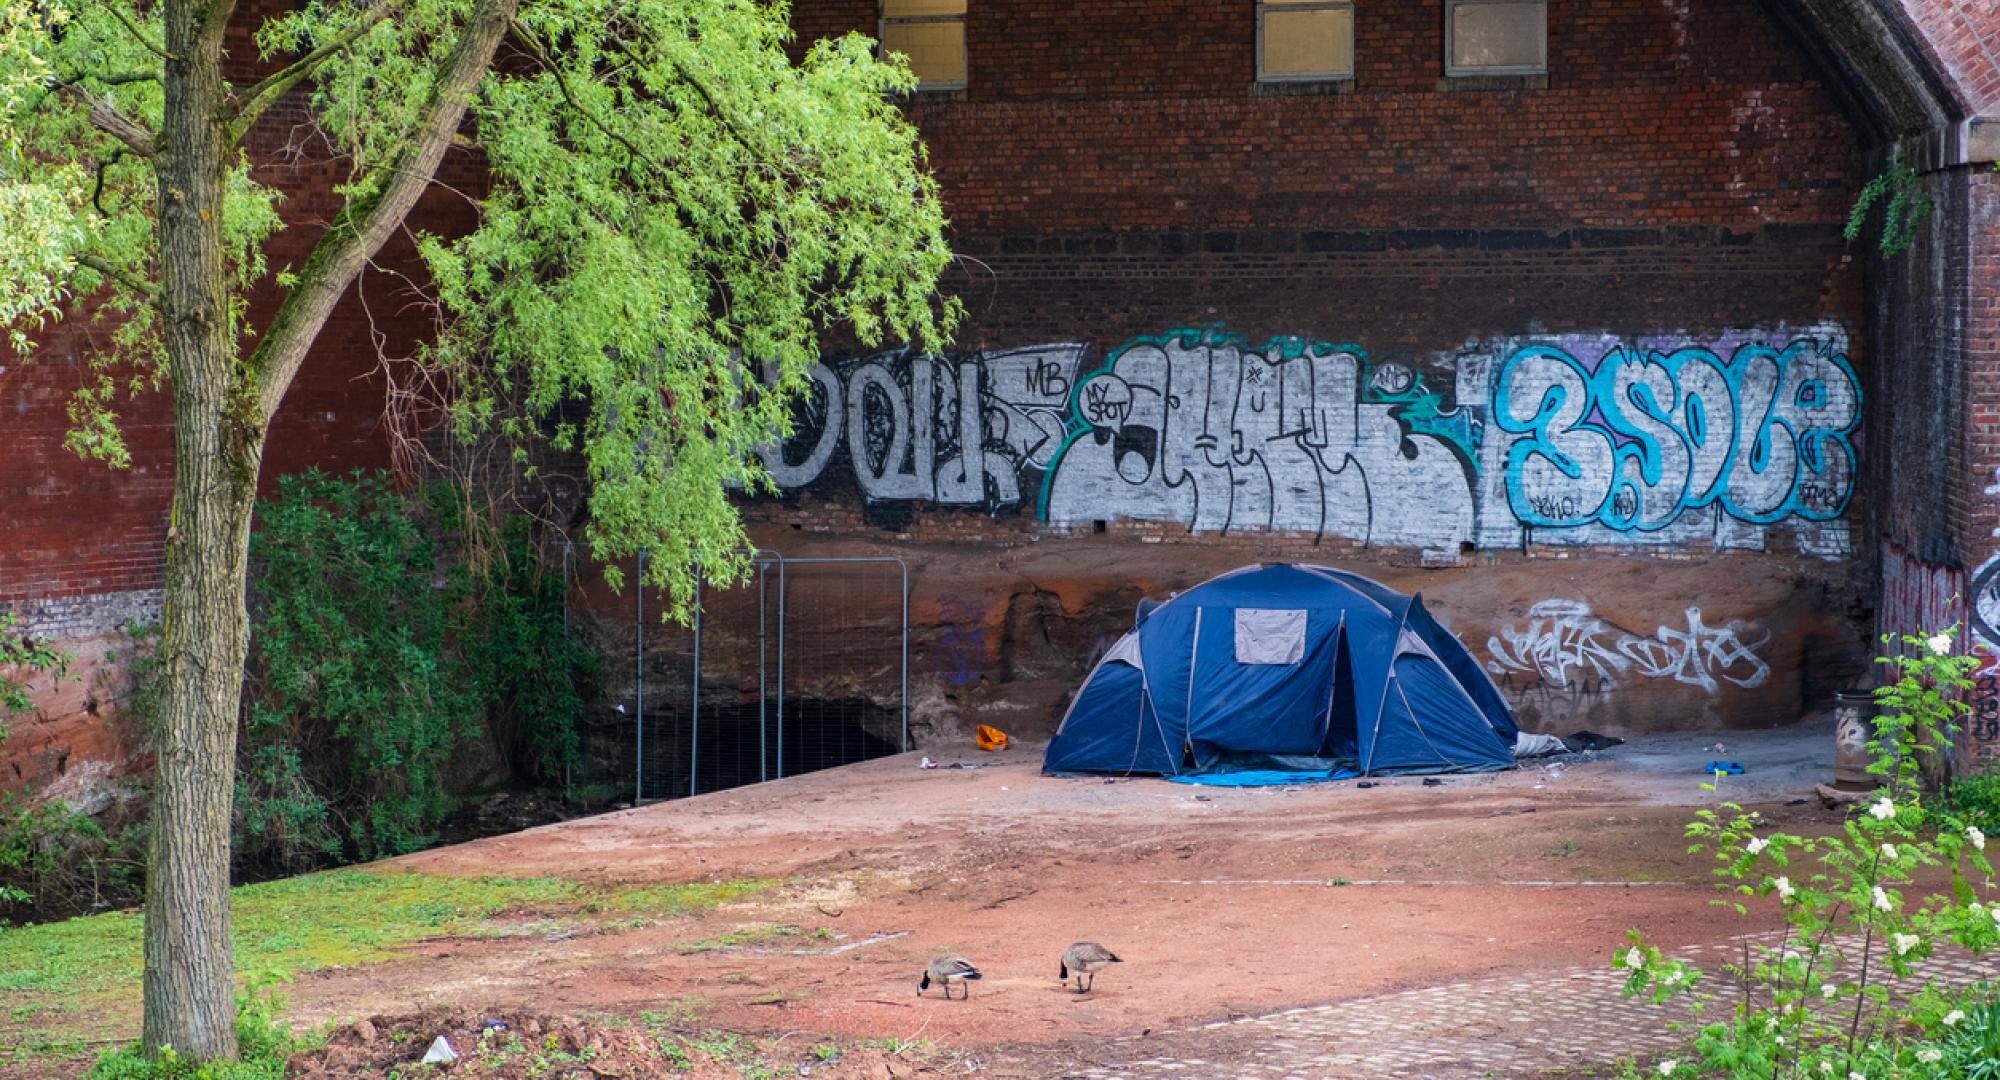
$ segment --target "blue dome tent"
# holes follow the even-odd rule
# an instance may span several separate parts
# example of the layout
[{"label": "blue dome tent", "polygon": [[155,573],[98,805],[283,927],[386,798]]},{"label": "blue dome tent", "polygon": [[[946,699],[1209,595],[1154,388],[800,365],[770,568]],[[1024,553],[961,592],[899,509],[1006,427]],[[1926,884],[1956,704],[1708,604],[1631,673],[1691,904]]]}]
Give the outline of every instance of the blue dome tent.
[{"label": "blue dome tent", "polygon": [[1216,577],[1158,605],[1141,604],[1135,626],[1104,655],[1078,691],[1045,755],[1045,771],[1052,773],[1207,775],[1263,770],[1374,775],[1495,770],[1511,765],[1518,727],[1498,690],[1461,643],[1430,616],[1418,597],[1405,597],[1365,577],[1320,566],[1280,564],[1245,567]]}]

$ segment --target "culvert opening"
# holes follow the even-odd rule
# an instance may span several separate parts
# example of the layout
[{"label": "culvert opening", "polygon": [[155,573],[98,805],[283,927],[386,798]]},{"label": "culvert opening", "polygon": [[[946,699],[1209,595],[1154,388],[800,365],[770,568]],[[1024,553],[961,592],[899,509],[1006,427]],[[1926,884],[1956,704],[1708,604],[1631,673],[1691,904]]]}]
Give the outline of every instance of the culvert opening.
[{"label": "culvert opening", "polygon": [[697,724],[693,709],[648,710],[644,766],[644,799],[669,799],[733,788],[859,762],[899,752],[901,711],[861,697],[785,699],[781,721],[776,700],[710,703],[703,701]]},{"label": "culvert opening", "polygon": [[894,556],[789,557],[759,549],[750,559],[749,573],[724,589],[696,579],[692,617],[686,625],[660,625],[656,611],[649,621],[645,586],[636,589],[630,646],[630,693],[625,702],[608,702],[634,736],[625,771],[641,801],[676,798],[863,761],[908,748],[909,580],[907,565]]}]

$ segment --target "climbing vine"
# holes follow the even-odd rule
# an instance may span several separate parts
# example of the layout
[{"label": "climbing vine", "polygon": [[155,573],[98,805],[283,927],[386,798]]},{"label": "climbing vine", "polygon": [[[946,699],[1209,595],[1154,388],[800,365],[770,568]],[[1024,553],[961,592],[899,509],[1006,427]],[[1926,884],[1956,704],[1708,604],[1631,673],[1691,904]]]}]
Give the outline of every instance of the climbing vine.
[{"label": "climbing vine", "polygon": [[1920,174],[1912,167],[1902,162],[1899,155],[1892,155],[1887,170],[1869,181],[1859,193],[1844,230],[1844,237],[1851,242],[1859,238],[1864,230],[1871,210],[1879,202],[1883,208],[1883,226],[1877,242],[1879,252],[1886,258],[1895,258],[1912,246],[1918,229],[1934,210],[1934,199],[1924,188]]}]

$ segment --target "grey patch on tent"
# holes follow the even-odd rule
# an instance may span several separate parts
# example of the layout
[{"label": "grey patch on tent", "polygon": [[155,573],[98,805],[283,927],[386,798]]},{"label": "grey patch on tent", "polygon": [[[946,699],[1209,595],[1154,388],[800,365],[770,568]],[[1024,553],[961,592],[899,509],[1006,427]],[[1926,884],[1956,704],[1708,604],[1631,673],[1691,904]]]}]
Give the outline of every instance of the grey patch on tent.
[{"label": "grey patch on tent", "polygon": [[1406,626],[1401,631],[1396,649],[1396,656],[1415,654],[1442,663],[1428,643],[1412,629]]},{"label": "grey patch on tent", "polygon": [[1302,609],[1272,609],[1238,608],[1234,611],[1235,657],[1238,663],[1265,665],[1298,665],[1302,661],[1306,634],[1307,612]]},{"label": "grey patch on tent", "polygon": [[1142,672],[1144,671],[1138,635],[1134,632],[1129,632],[1124,635],[1100,658],[1100,663],[1116,661],[1125,663]]}]

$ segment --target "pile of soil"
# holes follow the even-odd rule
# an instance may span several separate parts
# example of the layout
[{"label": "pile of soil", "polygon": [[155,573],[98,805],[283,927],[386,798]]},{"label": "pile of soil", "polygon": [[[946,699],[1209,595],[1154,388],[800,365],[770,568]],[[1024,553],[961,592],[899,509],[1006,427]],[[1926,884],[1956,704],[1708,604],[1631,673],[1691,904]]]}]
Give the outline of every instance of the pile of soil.
[{"label": "pile of soil", "polygon": [[669,1076],[700,1080],[740,1080],[747,1075],[822,1077],[831,1080],[902,1080],[961,1072],[963,1064],[928,1046],[893,1053],[890,1049],[800,1038],[755,1040],[731,1034],[695,1029],[680,1030],[631,1020],[482,1012],[465,1009],[432,1009],[415,1015],[373,1017],[341,1028],[319,1049],[293,1057],[285,1075],[303,1080],[324,1080],[415,1072],[436,1037],[445,1037],[459,1059],[447,1065],[422,1067],[422,1075],[519,1080],[601,1080]]}]

